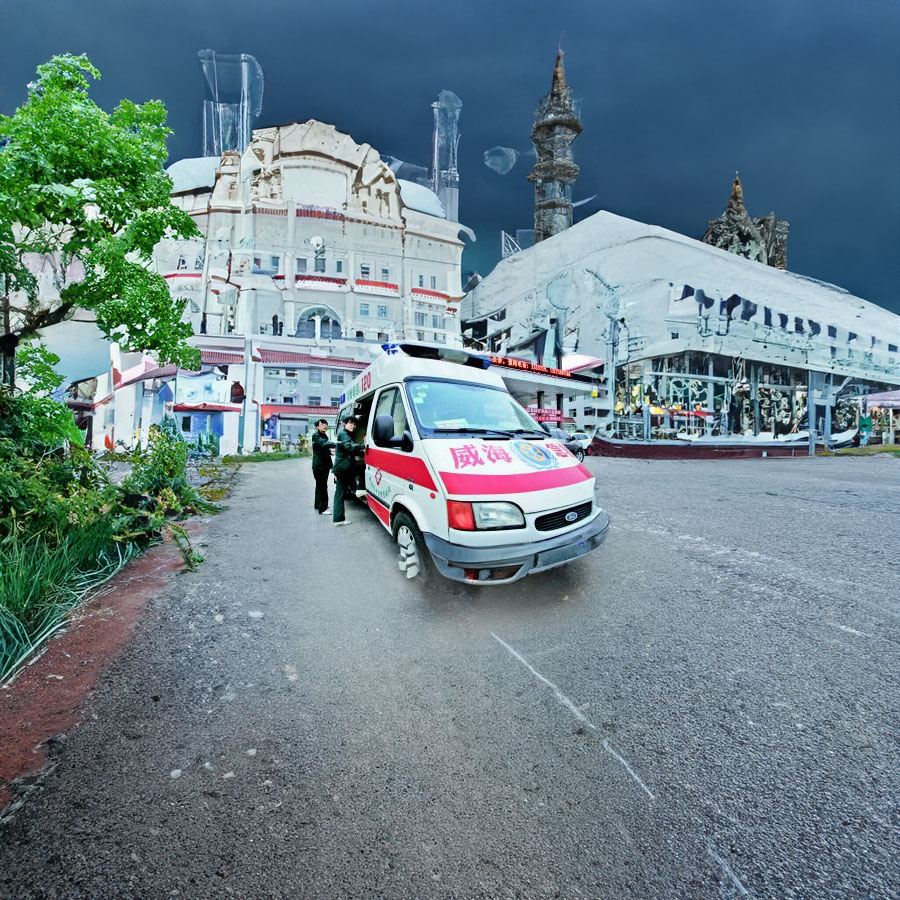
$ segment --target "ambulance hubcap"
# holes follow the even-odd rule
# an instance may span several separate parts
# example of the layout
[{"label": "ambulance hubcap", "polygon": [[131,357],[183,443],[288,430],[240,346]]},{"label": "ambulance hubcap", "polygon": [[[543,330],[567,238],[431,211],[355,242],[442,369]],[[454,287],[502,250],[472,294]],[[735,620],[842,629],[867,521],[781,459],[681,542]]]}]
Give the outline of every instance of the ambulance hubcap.
[{"label": "ambulance hubcap", "polygon": [[397,533],[397,540],[399,551],[399,558],[398,562],[400,570],[405,573],[407,578],[414,578],[420,572],[420,562],[415,539],[410,529],[405,525],[401,525]]}]

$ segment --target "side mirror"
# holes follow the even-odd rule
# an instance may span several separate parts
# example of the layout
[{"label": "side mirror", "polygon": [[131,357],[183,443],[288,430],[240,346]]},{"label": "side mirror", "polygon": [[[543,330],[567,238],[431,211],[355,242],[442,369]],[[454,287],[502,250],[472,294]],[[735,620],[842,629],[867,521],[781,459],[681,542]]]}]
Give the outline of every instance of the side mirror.
[{"label": "side mirror", "polygon": [[390,415],[378,415],[374,421],[372,434],[374,443],[378,446],[390,446],[394,428],[393,419]]},{"label": "side mirror", "polygon": [[372,434],[373,442],[378,446],[399,449],[404,452],[412,452],[414,448],[414,443],[412,435],[408,429],[404,431],[402,436],[394,436],[394,422],[392,417],[388,415],[379,415],[374,421]]}]

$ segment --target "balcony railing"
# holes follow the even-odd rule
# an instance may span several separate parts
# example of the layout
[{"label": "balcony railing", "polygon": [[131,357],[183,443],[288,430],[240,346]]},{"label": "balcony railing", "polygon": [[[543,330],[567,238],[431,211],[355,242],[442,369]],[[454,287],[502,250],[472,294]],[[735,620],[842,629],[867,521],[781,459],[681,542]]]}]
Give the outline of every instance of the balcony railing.
[{"label": "balcony railing", "polygon": [[399,285],[395,283],[377,281],[365,279],[356,279],[354,283],[354,291],[384,295],[389,296],[399,296]]}]

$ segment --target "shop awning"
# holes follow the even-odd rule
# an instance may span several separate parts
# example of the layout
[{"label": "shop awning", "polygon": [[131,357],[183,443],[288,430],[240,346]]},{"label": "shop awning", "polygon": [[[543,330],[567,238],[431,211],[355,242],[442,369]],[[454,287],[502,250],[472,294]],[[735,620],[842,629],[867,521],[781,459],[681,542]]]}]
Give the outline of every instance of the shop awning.
[{"label": "shop awning", "polygon": [[267,419],[273,416],[285,417],[314,416],[325,417],[338,415],[338,407],[326,406],[310,406],[286,404],[260,404],[260,412],[262,419]]},{"label": "shop awning", "polygon": [[175,412],[241,412],[241,406],[234,404],[222,404],[201,402],[194,404],[175,404],[173,408]]},{"label": "shop awning", "polygon": [[878,407],[892,409],[896,409],[900,408],[900,390],[883,392],[867,395],[861,398],[866,401],[869,407]]}]

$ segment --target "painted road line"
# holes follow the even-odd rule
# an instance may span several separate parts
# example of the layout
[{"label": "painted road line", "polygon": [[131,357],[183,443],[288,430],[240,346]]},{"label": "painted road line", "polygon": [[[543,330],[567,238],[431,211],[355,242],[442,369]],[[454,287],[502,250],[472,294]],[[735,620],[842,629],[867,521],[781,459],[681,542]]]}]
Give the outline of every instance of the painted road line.
[{"label": "painted road line", "polygon": [[[596,727],[566,695],[552,682],[535,669],[521,654],[491,631],[491,636],[538,679],[552,690],[556,699],[572,713],[576,719],[591,729],[596,731]],[[635,772],[624,758],[611,747],[605,738],[602,743],[604,750],[620,763],[651,800],[656,800],[655,796]]]},{"label": "painted road line", "polygon": [[720,867],[731,880],[742,897],[749,897],[750,894],[737,877],[726,861],[713,850],[712,846],[708,846],[707,850],[710,858],[720,866]]}]

